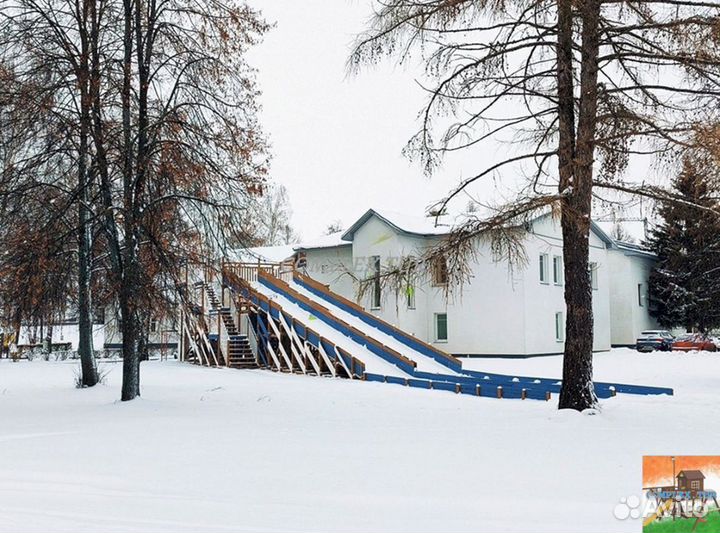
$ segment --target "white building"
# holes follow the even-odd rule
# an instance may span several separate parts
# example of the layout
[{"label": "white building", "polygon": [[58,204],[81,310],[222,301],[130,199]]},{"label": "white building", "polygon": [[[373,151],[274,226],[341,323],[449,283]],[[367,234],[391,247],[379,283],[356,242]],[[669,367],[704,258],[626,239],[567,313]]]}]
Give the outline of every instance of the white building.
[{"label": "white building", "polygon": [[[21,325],[18,345],[25,348],[38,347],[49,344],[55,347],[67,348],[74,351],[78,350],[79,336],[79,330],[77,318],[71,309],[63,321],[41,327],[37,325]],[[117,351],[122,350],[122,335],[119,329],[119,310],[113,305],[108,305],[101,316],[96,316],[93,325],[93,346],[96,351],[106,350]],[[178,346],[177,320],[174,313],[164,319],[151,319],[148,328],[148,349],[165,351],[172,353]]]},{"label": "white building", "polygon": [[[562,236],[559,222],[548,214],[530,222],[524,246],[528,261],[524,267],[511,268],[506,261],[494,262],[488,242],[479,241],[477,259],[471,266],[470,282],[464,285],[459,293],[446,298],[441,273],[399,294],[384,294],[376,289],[369,291],[359,304],[390,323],[447,352],[461,356],[496,356],[519,357],[555,354],[563,352],[565,315],[562,262]],[[404,256],[415,255],[435,243],[450,231],[450,226],[434,226],[432,218],[418,218],[373,210],[369,210],[345,232],[296,247],[301,268],[309,275],[343,296],[357,301],[357,281],[395,264]],[[594,327],[594,351],[604,351],[616,344],[632,344],[641,330],[656,326],[649,315],[645,294],[652,255],[635,246],[615,242],[597,225],[593,223],[590,239],[590,261],[592,268]]]},{"label": "white building", "polygon": [[611,323],[611,337],[613,346],[634,346],[639,333],[644,330],[661,329],[654,318],[649,315],[648,281],[651,270],[656,260],[655,255],[635,244],[625,243],[616,241],[610,249],[609,256],[609,268],[612,274],[610,279]]}]

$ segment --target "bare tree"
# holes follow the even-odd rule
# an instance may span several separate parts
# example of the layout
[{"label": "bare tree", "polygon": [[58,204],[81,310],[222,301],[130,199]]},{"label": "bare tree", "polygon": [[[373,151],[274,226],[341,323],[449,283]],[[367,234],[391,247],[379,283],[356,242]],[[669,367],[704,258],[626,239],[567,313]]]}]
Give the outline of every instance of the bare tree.
[{"label": "bare tree", "polygon": [[297,242],[298,236],[291,225],[292,211],[288,194],[286,188],[280,184],[274,184],[268,187],[260,201],[256,222],[259,227],[259,237],[261,245],[274,246]]},{"label": "bare tree", "polygon": [[344,230],[344,226],[340,220],[335,220],[329,224],[326,228],[325,233],[327,235],[332,235],[332,234],[340,232]]},{"label": "bare tree", "polygon": [[77,295],[82,308],[90,308],[89,290],[93,285],[88,266],[89,260],[107,283],[102,300],[116,299],[122,320],[123,350],[122,400],[131,400],[140,394],[140,354],[144,319],[167,301],[164,294],[168,284],[175,288],[180,263],[206,261],[233,238],[254,234],[247,226],[265,182],[268,165],[266,143],[257,119],[258,97],[253,70],[246,62],[246,53],[269,28],[258,13],[239,0],[198,2],[179,0],[1,0],[0,55],[4,78],[20,78],[24,85],[9,95],[8,105],[25,110],[46,110],[34,122],[28,118],[6,144],[14,152],[3,158],[3,189],[12,199],[33,190],[33,200],[40,201],[47,190],[56,191],[63,200],[56,212],[69,233],[76,236],[79,261]]},{"label": "bare tree", "polygon": [[672,162],[677,153],[687,149],[695,120],[706,120],[716,107],[720,66],[718,59],[718,3],[690,0],[589,0],[579,3],[568,0],[525,0],[508,4],[480,0],[380,0],[370,30],[360,37],[350,60],[351,69],[376,62],[381,56],[392,55],[404,59],[418,51],[426,64],[428,101],[421,113],[421,128],[405,148],[409,157],[418,157],[429,174],[434,171],[446,153],[475,148],[510,133],[515,144],[528,148],[478,169],[438,204],[441,209],[479,180],[508,172],[529,175],[515,202],[499,207],[492,219],[471,219],[420,261],[430,263],[433,256],[448,255],[451,279],[463,279],[468,257],[475,252],[474,240],[481,234],[494,240],[496,253],[518,256],[518,228],[540,210],[553,209],[560,218],[564,242],[566,335],[560,408],[585,409],[597,405],[592,385],[592,354],[593,334],[592,293],[588,272],[589,237],[593,197],[606,189],[656,198],[678,198],[661,187],[639,186],[622,180],[631,156],[650,155]]},{"label": "bare tree", "polygon": [[[3,15],[0,19],[0,54],[16,82],[3,87],[6,108],[16,111],[21,109],[32,110],[13,129],[22,136],[23,142],[14,144],[23,156],[15,152],[16,165],[6,159],[5,165],[8,175],[3,192],[16,198],[20,192],[31,205],[43,206],[48,196],[61,201],[55,207],[63,207],[55,216],[67,219],[77,240],[77,265],[76,304],[79,332],[78,350],[81,361],[81,384],[92,387],[99,382],[92,342],[91,266],[90,216],[91,184],[89,169],[89,130],[90,126],[89,71],[87,39],[89,32],[87,21],[89,0],[81,3],[56,1],[55,5],[39,4],[31,0],[0,1]],[[67,235],[62,231],[53,238],[62,243]],[[68,219],[70,210],[77,210],[77,218]],[[64,193],[65,199],[58,198],[57,191]],[[41,140],[31,137],[39,132]]]},{"label": "bare tree", "polygon": [[[227,242],[226,233],[240,230],[240,224],[249,208],[251,196],[261,191],[267,166],[265,142],[256,119],[257,97],[253,72],[244,59],[247,51],[268,28],[259,15],[242,2],[211,1],[201,4],[190,1],[123,0],[123,28],[119,80],[122,115],[118,165],[106,173],[117,171],[118,178],[102,185],[105,210],[121,215],[121,219],[106,217],[107,234],[111,249],[122,250],[113,272],[118,281],[123,340],[123,400],[130,400],[140,395],[139,376],[142,294],[138,289],[151,284],[155,276],[146,269],[149,264],[159,265],[169,277],[179,278],[180,257],[195,256]],[[112,139],[111,130],[102,132],[102,123],[95,138]],[[136,84],[139,89],[136,94],[131,90]],[[104,127],[113,127],[106,119]]]}]

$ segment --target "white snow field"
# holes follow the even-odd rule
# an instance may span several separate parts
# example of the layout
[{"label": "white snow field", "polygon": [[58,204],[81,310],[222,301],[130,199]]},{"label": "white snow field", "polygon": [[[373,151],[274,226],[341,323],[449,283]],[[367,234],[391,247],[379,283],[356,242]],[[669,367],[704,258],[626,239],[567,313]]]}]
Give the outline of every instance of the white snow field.
[{"label": "white snow field", "polygon": [[[675,397],[621,395],[603,402],[597,415],[556,410],[557,397],[550,402],[490,399],[383,384],[256,371],[204,368],[171,361],[142,363],[142,399],[119,403],[121,364],[102,364],[108,383],[89,390],[76,390],[73,385],[77,362],[0,361],[0,532],[55,532],[398,531],[509,531],[590,532],[640,531],[638,520],[617,520],[613,513],[621,498],[641,494],[641,463],[643,454],[718,454],[720,354],[641,354],[624,348],[596,356],[597,378],[675,387]],[[559,376],[560,356],[521,360],[482,359],[465,362],[468,367],[514,373]]]}]

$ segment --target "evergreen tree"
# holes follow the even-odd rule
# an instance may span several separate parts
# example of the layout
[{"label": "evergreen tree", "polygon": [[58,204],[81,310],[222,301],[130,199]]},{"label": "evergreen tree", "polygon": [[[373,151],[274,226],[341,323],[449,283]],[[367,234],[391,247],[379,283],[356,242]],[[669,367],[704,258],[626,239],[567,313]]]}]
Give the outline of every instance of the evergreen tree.
[{"label": "evergreen tree", "polygon": [[[648,243],[658,257],[658,261],[650,276],[650,287],[651,313],[663,327],[682,327],[703,332],[720,327],[720,220],[715,213],[686,204],[673,202],[660,204],[659,212],[662,222],[652,233]],[[709,176],[700,166],[690,161],[685,161],[682,170],[673,183],[675,190],[690,203],[710,208],[717,207]]]}]

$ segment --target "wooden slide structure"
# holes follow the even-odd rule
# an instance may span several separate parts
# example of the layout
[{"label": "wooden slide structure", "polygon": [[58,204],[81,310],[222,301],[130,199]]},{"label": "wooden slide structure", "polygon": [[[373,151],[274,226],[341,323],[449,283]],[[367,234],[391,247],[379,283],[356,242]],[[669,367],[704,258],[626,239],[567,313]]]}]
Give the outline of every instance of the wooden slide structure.
[{"label": "wooden slide structure", "polygon": [[[195,349],[201,353],[188,359],[215,367],[222,360],[224,348],[227,344],[226,326],[239,330],[246,337],[258,366],[276,371],[363,380],[484,397],[547,400],[560,391],[561,383],[559,379],[497,374],[463,369],[460,360],[406,333],[364,310],[361,306],[334,293],[325,286],[287,266],[273,264],[223,263],[219,279],[221,295],[217,300],[229,310],[223,317],[227,324],[219,320],[188,320],[187,330],[193,333],[204,326],[217,329],[215,336],[209,330],[207,338],[189,338],[186,347],[191,354]],[[615,383],[595,382],[595,390],[600,398],[608,398],[620,393],[643,394],[673,394],[672,389]],[[207,280],[199,286],[208,293],[210,284]],[[199,307],[204,308],[207,296],[202,293]]]}]

